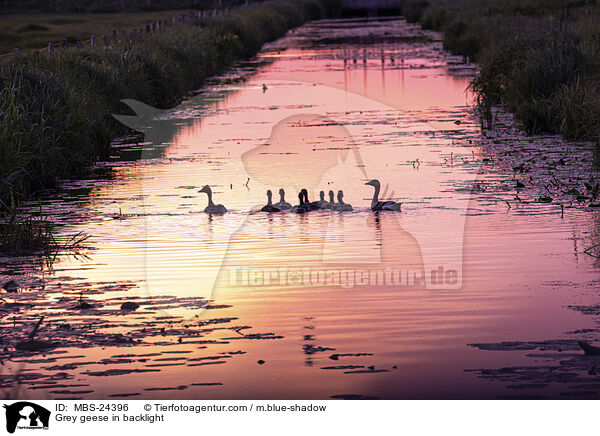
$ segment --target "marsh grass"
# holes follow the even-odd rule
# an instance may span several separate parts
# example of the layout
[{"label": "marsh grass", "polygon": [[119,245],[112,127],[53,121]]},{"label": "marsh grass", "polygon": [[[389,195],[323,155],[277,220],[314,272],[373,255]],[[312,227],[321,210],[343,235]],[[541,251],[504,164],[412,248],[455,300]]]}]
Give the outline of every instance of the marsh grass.
[{"label": "marsh grass", "polygon": [[567,139],[597,140],[600,136],[600,4],[594,0],[528,0],[491,0],[484,2],[473,0],[432,0],[428,1],[408,1],[404,8],[408,21],[418,21],[425,27],[442,31],[444,35],[444,47],[456,53],[475,60],[480,64],[480,72],[471,86],[478,92],[478,107],[483,117],[490,121],[490,106],[501,104],[513,111],[527,133],[560,133]]},{"label": "marsh grass", "polygon": [[51,228],[44,223],[32,218],[17,219],[14,214],[22,200],[53,186],[63,177],[76,177],[85,173],[88,165],[108,152],[111,139],[124,132],[125,128],[112,117],[111,113],[126,113],[129,109],[119,101],[131,98],[159,108],[174,106],[189,90],[199,87],[204,79],[221,71],[238,58],[252,55],[266,42],[281,36],[289,29],[308,20],[326,16],[335,5],[334,0],[273,0],[216,17],[187,24],[174,24],[157,32],[140,35],[120,35],[95,47],[86,46],[80,49],[59,49],[52,53],[28,54],[0,65],[0,216],[11,217],[3,226],[3,247],[19,249],[25,244],[41,246],[50,238]]},{"label": "marsh grass", "polygon": [[18,212],[16,208],[12,209],[11,213],[0,221],[0,253],[12,255],[19,255],[40,254],[52,256],[61,252],[72,251],[76,251],[84,248],[83,243],[90,237],[81,233],[75,234],[58,239],[55,235],[55,226],[48,216],[44,216],[41,205],[38,212]]},{"label": "marsh grass", "polygon": [[47,48],[49,42],[60,43],[65,39],[72,44],[78,41],[87,41],[92,34],[99,38],[105,34],[111,34],[114,29],[120,32],[144,27],[147,23],[166,20],[171,21],[173,17],[186,13],[187,10],[170,10],[166,11],[152,11],[109,13],[84,13],[80,14],[32,13],[24,14],[20,13],[0,15],[0,55],[12,52],[14,48],[18,48],[22,51]]},{"label": "marsh grass", "polygon": [[[56,1],[40,0],[3,0],[0,4],[0,11],[8,13],[23,11],[23,10],[50,13],[66,12],[71,13],[112,13],[138,11],[155,11],[170,10],[192,8],[199,9],[212,8],[216,6],[217,2],[213,0],[60,0]],[[222,0],[222,6],[234,5],[244,4],[244,0]]]}]

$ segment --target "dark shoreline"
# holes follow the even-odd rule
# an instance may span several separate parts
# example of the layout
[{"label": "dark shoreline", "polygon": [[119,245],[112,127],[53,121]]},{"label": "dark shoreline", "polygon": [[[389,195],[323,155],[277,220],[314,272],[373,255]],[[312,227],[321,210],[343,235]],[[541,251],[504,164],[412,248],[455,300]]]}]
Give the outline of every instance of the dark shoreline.
[{"label": "dark shoreline", "polygon": [[224,70],[237,60],[254,55],[265,43],[281,37],[288,30],[310,20],[330,16],[337,7],[337,2],[330,0],[308,0],[294,1],[277,0],[236,10],[216,17],[188,20],[185,24],[174,23],[156,32],[140,35],[117,35],[106,43],[100,42],[94,47],[57,49],[52,53],[22,55],[0,66],[0,216],[11,215],[22,200],[30,199],[46,189],[54,187],[61,178],[85,174],[88,166],[109,152],[111,140],[125,132],[125,128],[112,117],[111,113],[123,113],[125,106],[118,102],[123,99],[135,99],[156,107],[169,107],[175,105],[191,90],[200,87],[205,79]]},{"label": "dark shoreline", "polygon": [[488,125],[493,123],[491,107],[495,105],[502,105],[517,116],[521,128],[531,135],[546,133],[559,134],[566,140],[585,140],[600,143],[600,90],[598,79],[600,72],[599,28],[600,4],[594,1],[554,1],[534,0],[523,2],[517,0],[480,2],[473,0],[407,0],[403,6],[403,13],[409,22],[417,22],[425,28],[442,32],[444,36],[444,48],[456,54],[471,58],[480,65],[480,73],[473,83],[473,88],[478,94],[478,107],[481,115]]}]

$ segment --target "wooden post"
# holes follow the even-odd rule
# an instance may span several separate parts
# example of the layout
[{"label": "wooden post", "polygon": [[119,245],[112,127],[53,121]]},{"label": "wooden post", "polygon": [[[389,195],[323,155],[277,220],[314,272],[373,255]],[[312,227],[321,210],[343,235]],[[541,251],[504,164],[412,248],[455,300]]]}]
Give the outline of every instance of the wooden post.
[{"label": "wooden post", "polygon": [[96,43],[96,38],[93,34],[90,38],[90,43],[91,47],[94,47]]},{"label": "wooden post", "polygon": [[148,34],[151,30],[151,28],[150,24],[146,24],[146,31]]},{"label": "wooden post", "polygon": [[54,45],[51,41],[48,45],[48,52],[51,53],[54,51]]}]

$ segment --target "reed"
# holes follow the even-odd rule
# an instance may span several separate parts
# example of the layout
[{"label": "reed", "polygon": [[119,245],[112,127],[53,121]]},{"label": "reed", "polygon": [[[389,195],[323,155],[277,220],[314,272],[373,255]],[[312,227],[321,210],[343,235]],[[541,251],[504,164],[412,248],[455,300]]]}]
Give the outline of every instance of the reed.
[{"label": "reed", "polygon": [[0,222],[0,252],[5,254],[16,255],[42,254],[46,256],[52,256],[59,252],[73,252],[83,248],[83,243],[90,237],[81,233],[57,238],[55,234],[55,224],[44,214],[40,204],[39,211],[19,212],[16,208],[12,208],[10,215],[4,217]]},{"label": "reed", "polygon": [[26,54],[0,66],[0,206],[5,214],[11,211],[8,205],[11,198],[18,202],[37,192],[54,186],[61,177],[76,176],[84,171],[86,166],[107,152],[111,138],[124,132],[124,128],[112,118],[111,113],[123,113],[126,109],[119,101],[125,98],[136,99],[156,107],[168,107],[177,103],[186,92],[199,86],[205,78],[221,71],[240,57],[252,55],[266,42],[281,36],[290,28],[308,20],[326,16],[335,5],[332,1],[312,0],[274,0],[212,18],[196,20],[187,24],[175,24],[156,32],[139,35],[117,35],[107,43],[99,42],[95,47],[85,46],[80,49],[56,49],[53,53]]},{"label": "reed", "polygon": [[492,105],[502,104],[515,113],[523,128],[529,133],[558,133],[571,140],[597,140],[600,136],[600,37],[600,4],[595,0],[491,0],[484,2],[473,0],[446,0],[410,1],[405,3],[405,15],[409,21],[419,22],[425,27],[444,32],[444,48],[475,60],[480,64],[480,71],[471,86],[479,93],[477,101],[481,113],[485,116]]},{"label": "reed", "polygon": [[336,6],[335,0],[273,0],[210,18],[189,20],[184,24],[176,23],[152,33],[117,35],[107,42],[101,41],[93,47],[58,49],[51,53],[25,54],[0,65],[0,216],[5,218],[1,227],[1,251],[38,247],[50,242],[51,227],[40,221],[14,215],[22,200],[55,186],[61,178],[81,176],[90,164],[108,152],[111,139],[125,132],[125,128],[112,117],[111,113],[125,113],[128,109],[118,101],[125,98],[139,100],[156,107],[174,106],[189,90],[199,87],[204,79],[223,70],[238,58],[253,55],[266,42],[282,36],[287,30],[308,20],[327,16]]}]

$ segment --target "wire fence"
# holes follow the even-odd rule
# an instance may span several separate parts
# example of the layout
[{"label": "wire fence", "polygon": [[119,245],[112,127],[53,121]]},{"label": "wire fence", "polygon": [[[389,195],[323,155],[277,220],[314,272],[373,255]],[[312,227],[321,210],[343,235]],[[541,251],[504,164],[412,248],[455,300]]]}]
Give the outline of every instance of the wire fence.
[{"label": "wire fence", "polygon": [[[203,11],[192,11],[172,17],[172,20],[154,21],[150,22],[138,27],[118,30],[114,29],[111,33],[97,36],[92,34],[87,40],[69,41],[66,38],[61,41],[51,41],[44,47],[37,49],[29,50],[35,54],[39,54],[45,52],[51,53],[59,49],[75,48],[80,49],[86,46],[94,47],[101,43],[106,45],[113,39],[119,36],[134,35],[141,36],[159,31],[172,25],[189,24],[202,20],[216,17],[236,10],[245,8],[249,6],[248,0],[244,4],[234,7],[217,8]],[[17,59],[24,53],[18,48],[14,48],[11,53],[0,54],[0,62],[5,62]]]}]

